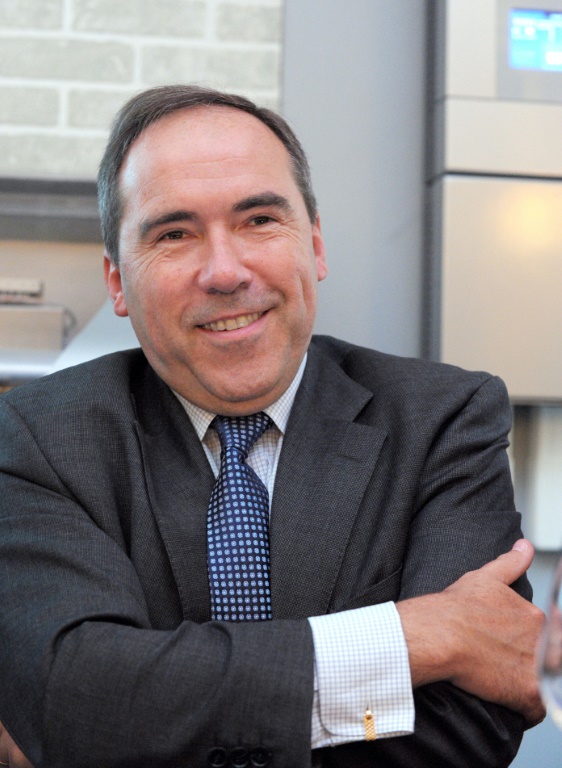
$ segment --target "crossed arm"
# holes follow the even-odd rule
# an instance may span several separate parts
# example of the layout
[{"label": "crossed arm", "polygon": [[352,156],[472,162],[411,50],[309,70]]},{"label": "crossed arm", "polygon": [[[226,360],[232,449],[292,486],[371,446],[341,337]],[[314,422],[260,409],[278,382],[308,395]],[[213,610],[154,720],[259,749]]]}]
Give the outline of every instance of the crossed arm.
[{"label": "crossed arm", "polygon": [[[526,572],[532,560],[533,550],[529,542],[520,539],[511,551],[478,570],[468,573],[442,592],[402,601],[397,604],[406,638],[414,688],[436,681],[448,681],[460,688],[485,700],[501,704],[522,714],[529,726],[541,722],[545,713],[538,691],[534,662],[534,653],[543,618],[542,612],[510,589],[509,585]],[[0,723],[0,761],[14,768],[33,768],[5,728]]]}]

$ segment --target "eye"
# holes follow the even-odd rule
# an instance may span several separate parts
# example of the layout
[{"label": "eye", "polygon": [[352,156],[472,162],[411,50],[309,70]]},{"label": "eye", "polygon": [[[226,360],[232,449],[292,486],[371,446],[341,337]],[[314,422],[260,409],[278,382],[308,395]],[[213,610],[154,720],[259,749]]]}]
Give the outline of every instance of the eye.
[{"label": "eye", "polygon": [[251,224],[255,226],[262,226],[275,220],[269,215],[262,214],[254,217],[251,220]]},{"label": "eye", "polygon": [[161,239],[175,240],[179,240],[180,239],[184,236],[183,232],[179,230],[175,230],[175,231],[168,232],[163,235]]}]

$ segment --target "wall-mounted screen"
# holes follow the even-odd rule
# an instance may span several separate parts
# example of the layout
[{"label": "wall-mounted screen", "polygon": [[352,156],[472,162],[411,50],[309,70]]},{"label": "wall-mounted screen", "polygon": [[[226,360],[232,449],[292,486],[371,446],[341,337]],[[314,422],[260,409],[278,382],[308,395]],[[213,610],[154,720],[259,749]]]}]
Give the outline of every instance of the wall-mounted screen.
[{"label": "wall-mounted screen", "polygon": [[562,13],[553,11],[522,8],[510,9],[509,30],[509,66],[515,69],[542,71],[562,71]]},{"label": "wall-mounted screen", "polygon": [[496,57],[497,75],[497,96],[502,99],[562,104],[562,0],[495,0],[497,17]]}]

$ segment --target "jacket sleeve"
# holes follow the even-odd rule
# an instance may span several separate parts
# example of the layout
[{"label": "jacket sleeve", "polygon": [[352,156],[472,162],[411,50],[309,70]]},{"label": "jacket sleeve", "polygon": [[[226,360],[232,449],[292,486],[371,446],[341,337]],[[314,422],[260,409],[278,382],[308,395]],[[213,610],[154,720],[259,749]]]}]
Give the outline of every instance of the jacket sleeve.
[{"label": "jacket sleeve", "polygon": [[310,714],[312,698],[313,648],[308,621],[279,621],[245,624],[209,623],[200,625],[186,620],[169,632],[152,628],[142,588],[127,553],[92,520],[60,478],[22,418],[5,402],[0,401],[0,602],[2,613],[0,636],[0,718],[36,768],[167,766],[206,766],[214,748],[219,757],[241,747],[257,750],[258,758],[272,754],[275,766],[289,768],[306,764],[310,755]]}]

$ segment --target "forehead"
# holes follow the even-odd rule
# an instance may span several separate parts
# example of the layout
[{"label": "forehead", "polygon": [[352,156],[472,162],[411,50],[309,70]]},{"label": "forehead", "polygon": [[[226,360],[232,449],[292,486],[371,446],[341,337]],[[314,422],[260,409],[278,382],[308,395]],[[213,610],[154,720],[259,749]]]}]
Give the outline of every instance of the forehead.
[{"label": "forehead", "polygon": [[270,183],[273,178],[279,182],[292,180],[292,167],[289,153],[278,137],[263,123],[254,116],[234,108],[218,106],[201,106],[173,113],[151,124],[133,143],[126,157],[120,173],[121,191],[126,195],[164,178],[200,181],[218,179],[230,180],[247,175],[262,177]]}]

